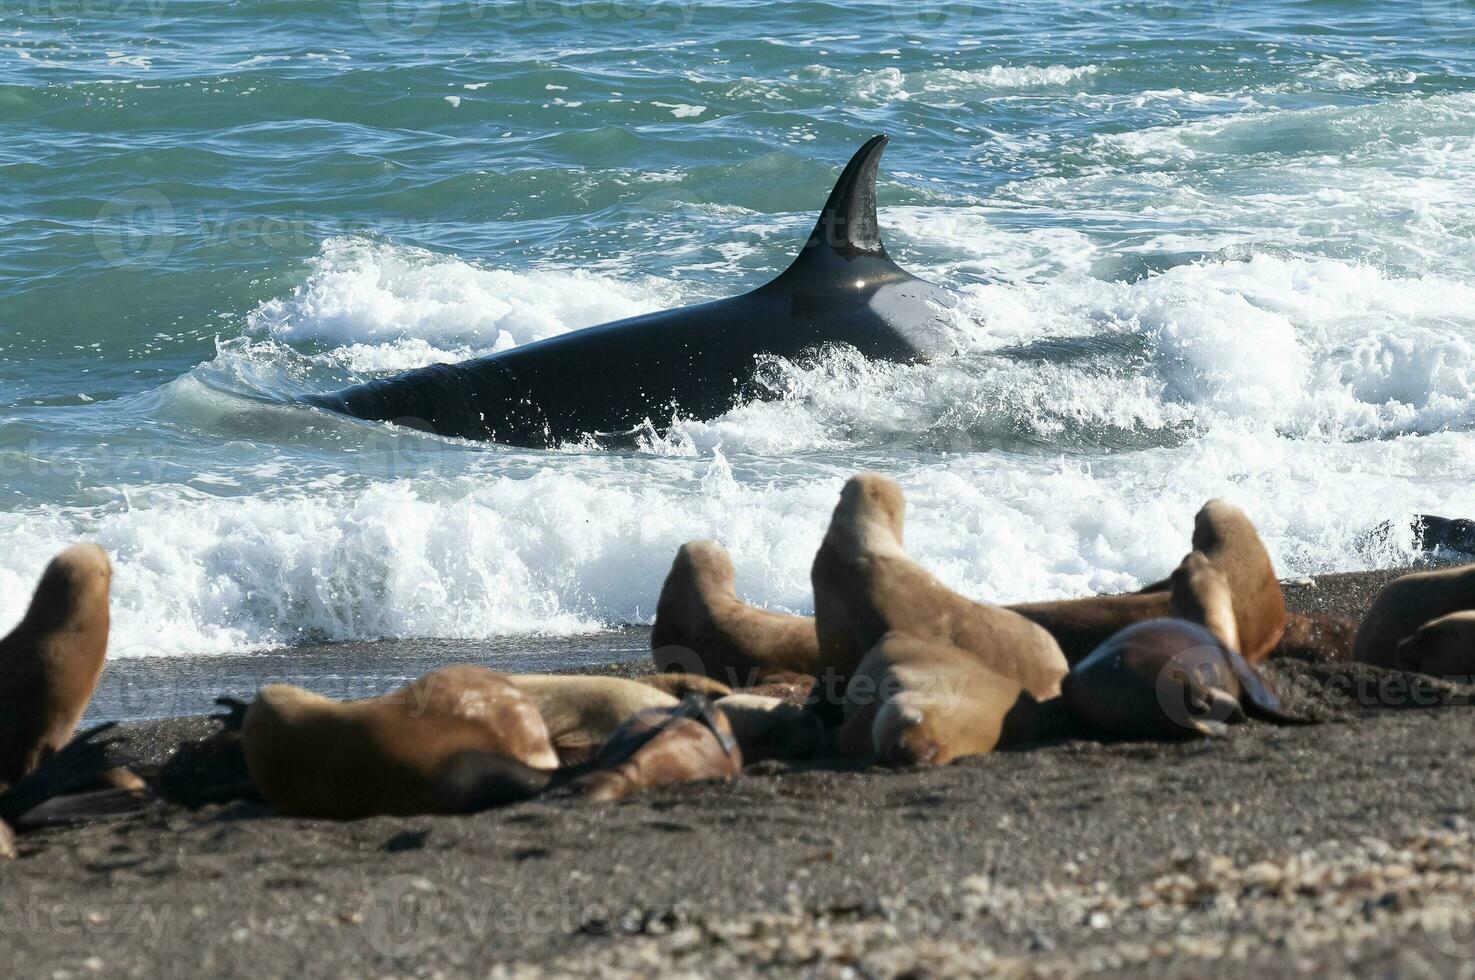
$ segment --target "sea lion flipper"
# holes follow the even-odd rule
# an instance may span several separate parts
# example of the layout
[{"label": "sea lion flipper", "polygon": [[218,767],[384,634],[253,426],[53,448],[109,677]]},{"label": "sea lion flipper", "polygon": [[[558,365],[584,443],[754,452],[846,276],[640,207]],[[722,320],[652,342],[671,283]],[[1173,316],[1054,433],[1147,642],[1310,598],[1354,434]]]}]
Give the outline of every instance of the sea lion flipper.
[{"label": "sea lion flipper", "polygon": [[249,703],[237,698],[222,696],[216,698],[214,703],[226,710],[224,712],[212,714],[210,718],[221,723],[223,732],[241,731],[246,714],[250,707]]},{"label": "sea lion flipper", "polygon": [[1263,720],[1281,724],[1307,724],[1314,720],[1296,714],[1286,709],[1282,699],[1260,672],[1242,656],[1232,651],[1226,651],[1228,664],[1241,688],[1241,701],[1247,713]]},{"label": "sea lion flipper", "polygon": [[1225,721],[1214,718],[1194,719],[1191,727],[1203,736],[1211,738],[1227,738],[1230,733],[1229,724]]},{"label": "sea lion flipper", "polygon": [[17,831],[27,831],[46,827],[61,826],[109,818],[143,809],[153,800],[149,795],[126,789],[109,789],[90,792],[76,793],[52,797],[29,810],[16,821]]},{"label": "sea lion flipper", "polygon": [[119,763],[114,759],[112,749],[120,739],[101,737],[116,727],[115,723],[109,722],[90,728],[74,738],[58,752],[50,756],[35,770],[15,783],[0,796],[0,820],[15,821],[51,798],[75,792],[107,770],[116,768]]}]

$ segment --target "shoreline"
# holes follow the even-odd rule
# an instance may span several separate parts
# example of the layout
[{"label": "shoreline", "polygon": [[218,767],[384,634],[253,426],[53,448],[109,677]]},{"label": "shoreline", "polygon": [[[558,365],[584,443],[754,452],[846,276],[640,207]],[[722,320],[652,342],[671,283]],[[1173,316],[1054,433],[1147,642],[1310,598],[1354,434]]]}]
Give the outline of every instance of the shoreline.
[{"label": "shoreline", "polygon": [[[1266,668],[1285,694],[1323,707],[1327,723],[1289,728],[1247,723],[1224,740],[1168,744],[1070,741],[993,754],[934,769],[896,770],[852,764],[756,764],[735,780],[672,787],[611,804],[570,807],[534,802],[464,817],[381,818],[342,824],[278,818],[246,802],[191,810],[168,804],[103,823],[22,836],[20,860],[0,864],[0,938],[16,975],[262,976],[359,976],[752,975],[778,968],[817,976],[888,975],[913,969],[943,975],[1283,975],[1315,969],[1370,975],[1417,969],[1441,976],[1475,968],[1467,926],[1475,919],[1475,744],[1466,707],[1403,710],[1367,702],[1357,684],[1383,696],[1400,676],[1362,666],[1278,659]],[[1355,614],[1396,570],[1323,576],[1285,591],[1292,612]],[[153,763],[209,723],[184,718],[122,727],[133,748]],[[1432,680],[1428,689],[1449,701],[1472,692]]]}]

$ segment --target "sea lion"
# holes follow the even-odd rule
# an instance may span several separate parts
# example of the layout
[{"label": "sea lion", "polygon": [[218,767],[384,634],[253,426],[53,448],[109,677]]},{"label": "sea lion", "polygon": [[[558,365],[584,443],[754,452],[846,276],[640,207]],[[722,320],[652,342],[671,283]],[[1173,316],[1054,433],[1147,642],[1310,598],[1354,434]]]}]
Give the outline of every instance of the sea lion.
[{"label": "sea lion", "polygon": [[778,674],[816,674],[819,648],[813,619],[759,609],[741,602],[735,590],[735,570],[729,554],[715,541],[703,540],[684,543],[678,550],[660,594],[650,642],[657,670],[705,674],[736,688],[751,686]]},{"label": "sea lion", "polygon": [[1381,667],[1397,667],[1399,658],[1398,645],[1427,623],[1453,613],[1475,608],[1475,563],[1405,575],[1387,584],[1375,597],[1360,625],[1354,643],[1353,659]]},{"label": "sea lion", "polygon": [[1228,724],[1241,722],[1249,715],[1280,723],[1302,721],[1286,711],[1275,694],[1242,655],[1225,647],[1204,627],[1177,618],[1136,623],[1117,634],[1073,668],[1061,686],[1065,705],[1091,732],[1119,738],[1176,739],[1225,734]]},{"label": "sea lion", "polygon": [[728,719],[704,698],[690,697],[674,707],[645,710],[629,719],[586,765],[587,769],[557,789],[557,796],[588,801],[614,801],[646,789],[703,779],[729,778],[739,774],[745,761]]},{"label": "sea lion", "polygon": [[16,840],[14,831],[4,820],[0,820],[0,860],[10,860],[17,858]]},{"label": "sea lion", "polygon": [[877,756],[891,766],[944,765],[959,757],[989,753],[997,747],[1029,740],[1034,731],[1038,704],[1019,682],[987,668],[976,654],[942,643],[924,640],[899,632],[889,632],[864,656],[846,686],[845,721],[838,734],[841,753],[852,756]]},{"label": "sea lion", "polygon": [[[1266,658],[1279,641],[1288,620],[1281,588],[1268,554],[1252,523],[1239,508],[1218,499],[1209,501],[1196,513],[1191,546],[1225,574],[1233,597],[1237,631],[1245,658],[1256,663]],[[1133,623],[1172,616],[1169,580],[1161,580],[1134,594],[1015,604],[1007,607],[1046,628],[1056,638],[1070,663],[1077,663],[1113,635]]]},{"label": "sea lion", "polygon": [[1333,663],[1351,660],[1358,623],[1344,617],[1322,614],[1304,614],[1292,613],[1288,617],[1285,631],[1268,659],[1289,658],[1314,663]]},{"label": "sea lion", "polygon": [[819,649],[825,683],[846,683],[865,653],[892,630],[961,648],[976,657],[981,665],[1016,682],[1038,699],[1054,697],[1069,667],[1057,643],[1045,629],[1008,609],[972,601],[951,591],[906,554],[902,546],[904,495],[894,480],[870,472],[853,477],[846,483],[812,567]]},{"label": "sea lion", "polygon": [[1399,642],[1394,651],[1393,665],[1399,669],[1467,683],[1475,682],[1475,610],[1465,610],[1433,619]]},{"label": "sea lion", "polygon": [[742,692],[715,701],[715,707],[728,721],[741,750],[744,763],[749,764],[770,759],[791,759],[810,758],[820,753],[826,743],[826,730],[814,714],[805,710],[801,703],[796,703],[779,698]]},{"label": "sea lion", "polygon": [[731,687],[714,678],[700,674],[685,672],[664,672],[655,674],[631,678],[638,683],[644,684],[677,698],[681,698],[688,694],[697,694],[714,700],[731,695],[734,691]]},{"label": "sea lion", "polygon": [[506,678],[535,705],[543,720],[561,765],[574,765],[587,760],[631,717],[644,710],[672,708],[678,704],[677,698],[649,684],[623,678],[579,675],[513,674]]},{"label": "sea lion", "polygon": [[356,819],[368,816],[466,812],[535,794],[541,786],[524,786],[520,776],[528,771],[552,771],[559,761],[537,706],[505,677],[480,667],[461,665],[434,670],[393,693],[343,704],[286,684],[263,687],[243,718],[242,739],[250,780],[273,808],[284,814],[331,819]]},{"label": "sea lion", "polygon": [[1203,626],[1227,649],[1239,651],[1240,643],[1232,593],[1226,575],[1219,569],[1199,550],[1188,554],[1169,578],[1170,592],[1170,607],[1175,617]]},{"label": "sea lion", "polygon": [[0,786],[18,781],[69,741],[95,690],[103,668],[108,643],[111,567],[106,553],[95,544],[77,544],[59,553],[45,569],[23,620],[0,643]]}]

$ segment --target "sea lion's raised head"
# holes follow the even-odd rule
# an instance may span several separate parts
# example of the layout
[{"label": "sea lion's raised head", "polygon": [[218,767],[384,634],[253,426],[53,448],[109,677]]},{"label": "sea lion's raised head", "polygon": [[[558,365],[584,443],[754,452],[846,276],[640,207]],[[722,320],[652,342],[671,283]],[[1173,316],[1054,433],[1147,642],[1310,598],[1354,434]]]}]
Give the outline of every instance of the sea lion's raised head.
[{"label": "sea lion's raised head", "polygon": [[43,573],[21,627],[34,632],[107,630],[109,625],[108,600],[112,571],[106,552],[97,544],[83,543],[67,548],[52,559]]},{"label": "sea lion's raised head", "polygon": [[903,539],[905,496],[900,486],[893,479],[878,473],[861,473],[848,480],[842,489],[839,501],[832,516],[831,531],[842,531],[858,540],[873,542],[878,535],[889,536],[899,548]]}]

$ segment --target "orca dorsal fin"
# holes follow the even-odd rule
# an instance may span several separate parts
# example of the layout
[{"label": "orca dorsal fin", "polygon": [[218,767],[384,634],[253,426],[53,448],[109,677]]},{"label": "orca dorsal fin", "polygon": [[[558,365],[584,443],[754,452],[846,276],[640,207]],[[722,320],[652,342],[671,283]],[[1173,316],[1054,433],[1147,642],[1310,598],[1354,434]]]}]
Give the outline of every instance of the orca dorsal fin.
[{"label": "orca dorsal fin", "polygon": [[848,260],[863,255],[885,258],[887,253],[882,245],[876,211],[876,194],[875,185],[880,158],[889,139],[886,135],[876,135],[867,141],[854,155],[836,182],[809,238],[795,262],[796,267],[821,250],[833,252]]}]

